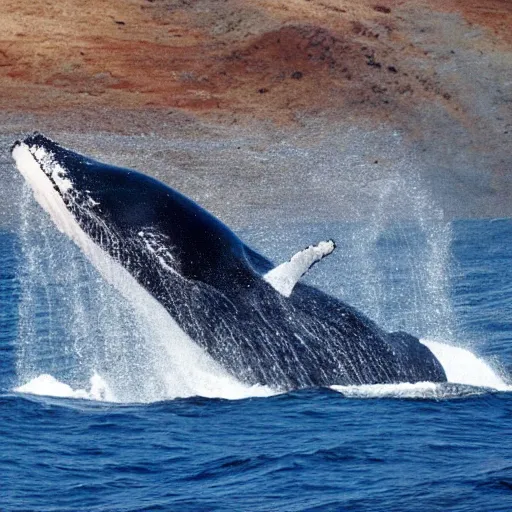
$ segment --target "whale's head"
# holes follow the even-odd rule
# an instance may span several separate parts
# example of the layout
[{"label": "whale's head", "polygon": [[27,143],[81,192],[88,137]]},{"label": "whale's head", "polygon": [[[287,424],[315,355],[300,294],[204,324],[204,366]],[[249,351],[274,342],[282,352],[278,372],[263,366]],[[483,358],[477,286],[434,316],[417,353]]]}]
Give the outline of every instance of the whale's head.
[{"label": "whale's head", "polygon": [[75,241],[84,234],[111,254],[121,241],[127,242],[139,233],[152,229],[157,229],[155,219],[158,214],[158,201],[160,194],[154,192],[159,189],[154,180],[135,171],[106,165],[64,148],[50,139],[37,132],[21,141],[17,141],[12,147],[12,155],[19,170],[31,188],[38,203],[49,213],[57,228]]},{"label": "whale's head", "polygon": [[53,217],[57,210],[62,208],[62,204],[70,206],[73,202],[82,203],[83,193],[77,194],[78,189],[73,186],[78,174],[76,163],[78,156],[66,151],[53,141],[36,132],[22,141],[16,141],[11,148],[12,156],[16,163],[18,169],[32,189],[37,200]]},{"label": "whale's head", "polygon": [[134,255],[149,254],[186,277],[206,279],[206,274],[214,270],[217,258],[225,260],[225,251],[238,252],[242,251],[242,243],[230,230],[208,212],[182,194],[153,178],[133,170],[105,164],[71,151],[39,133],[36,133],[12,145],[12,155],[20,172],[32,189],[36,200],[50,215],[58,229],[70,237],[86,252],[91,241],[123,264],[134,261]]},{"label": "whale's head", "polygon": [[12,147],[12,155],[20,172],[32,189],[37,200],[52,216],[58,227],[62,228],[54,214],[64,206],[82,227],[95,224],[95,220],[104,226],[121,233],[125,231],[127,227],[131,230],[153,223],[163,203],[172,195],[175,202],[179,199],[179,194],[150,177],[133,170],[107,165],[67,149],[37,132],[21,141],[15,142]]}]

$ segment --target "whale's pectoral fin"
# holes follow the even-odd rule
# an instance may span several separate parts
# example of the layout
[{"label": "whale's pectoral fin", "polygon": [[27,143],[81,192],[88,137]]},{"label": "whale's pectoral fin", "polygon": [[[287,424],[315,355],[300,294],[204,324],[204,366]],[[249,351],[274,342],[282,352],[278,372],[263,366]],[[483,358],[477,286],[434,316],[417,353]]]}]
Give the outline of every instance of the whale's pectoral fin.
[{"label": "whale's pectoral fin", "polygon": [[314,264],[333,252],[336,246],[333,240],[321,241],[318,245],[309,247],[297,253],[287,262],[283,263],[266,273],[263,277],[273,288],[285,297],[290,297],[294,287],[299,280],[308,270]]}]

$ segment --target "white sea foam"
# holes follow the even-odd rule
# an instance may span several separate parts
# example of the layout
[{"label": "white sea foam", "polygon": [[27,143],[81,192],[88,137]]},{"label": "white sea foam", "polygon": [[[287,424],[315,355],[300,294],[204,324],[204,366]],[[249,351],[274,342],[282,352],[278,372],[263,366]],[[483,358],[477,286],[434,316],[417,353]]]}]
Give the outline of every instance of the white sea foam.
[{"label": "white sea foam", "polygon": [[353,398],[374,398],[393,397],[400,398],[404,397],[411,398],[421,398],[431,396],[437,392],[438,384],[427,382],[418,382],[420,383],[381,384],[352,386],[341,386],[335,385],[330,388],[341,393],[345,396]]},{"label": "white sea foam", "polygon": [[[485,361],[466,349],[431,340],[420,340],[429,347],[443,365],[448,379],[448,383],[437,383],[429,382],[342,386],[334,385],[330,387],[349,398],[423,398],[427,399],[454,398],[459,396],[484,393],[489,390],[502,391],[512,391],[512,387]],[[216,373],[199,375],[197,368],[190,368],[188,374],[181,372],[179,378],[185,380],[178,386],[176,371],[167,376],[169,386],[168,390],[175,389],[176,395],[171,394],[157,399],[192,396],[197,395],[210,398],[241,399],[256,396],[260,397],[273,395],[277,392],[265,386],[245,386],[226,374]],[[115,396],[110,387],[100,375],[94,373],[90,380],[90,389],[75,389],[47,374],[40,375],[14,391],[24,393],[57,397],[76,398],[111,402],[124,401]],[[186,383],[185,379],[192,379],[192,383]]]},{"label": "white sea foam", "polygon": [[50,396],[62,398],[76,398],[102,401],[115,402],[116,399],[110,388],[103,378],[95,372],[90,379],[90,385],[89,389],[74,389],[70,386],[58,380],[50,374],[42,374],[23,385],[13,390],[17,392],[43,396]]},{"label": "white sea foam", "polygon": [[477,356],[469,350],[432,340],[422,339],[421,342],[428,347],[441,363],[447,376],[448,384],[443,384],[428,382],[366,385],[358,386],[332,386],[333,389],[348,397],[361,398],[382,398],[386,397],[407,398],[450,398],[467,394],[482,393],[487,390],[504,391],[512,391],[512,386],[508,385],[502,377],[483,359]]},{"label": "white sea foam", "polygon": [[447,375],[448,382],[492,389],[499,391],[512,391],[512,386],[508,385],[495,369],[490,366],[490,364],[467,349],[442,343],[438,341],[425,339],[421,342],[427,346],[441,363]]},{"label": "white sea foam", "polygon": [[[126,402],[126,400],[120,400],[112,391],[110,387],[101,376],[96,373],[90,378],[90,384],[88,388],[74,388],[49,374],[42,374],[19,387],[13,388],[15,392],[49,397],[82,399],[111,402]],[[252,397],[263,397],[272,395],[277,393],[267,387],[258,385],[250,386],[244,386],[238,383],[234,385],[232,381],[219,378],[210,380],[209,386],[203,384],[203,393],[195,393],[165,397],[170,398],[193,396],[203,396],[209,398],[220,398],[234,400]]]}]

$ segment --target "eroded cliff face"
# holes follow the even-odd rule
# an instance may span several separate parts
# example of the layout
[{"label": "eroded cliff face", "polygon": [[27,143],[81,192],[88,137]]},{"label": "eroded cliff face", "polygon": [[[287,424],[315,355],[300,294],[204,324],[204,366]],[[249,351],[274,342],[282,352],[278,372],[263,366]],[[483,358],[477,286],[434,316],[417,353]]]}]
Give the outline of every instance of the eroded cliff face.
[{"label": "eroded cliff face", "polygon": [[[124,2],[63,0],[58,2],[7,0],[2,5],[0,45],[0,108],[7,109],[52,110],[79,106],[124,108],[175,107],[201,113],[227,113],[288,122],[305,113],[342,111],[352,114],[383,118],[396,117],[424,102],[438,102],[454,115],[465,115],[460,88],[470,88],[459,54],[499,55],[510,62],[512,4],[507,0],[474,1],[470,0],[432,0],[407,2],[394,0],[289,0],[285,2],[225,0],[129,0]],[[487,71],[490,80],[501,71],[491,66]]]},{"label": "eroded cliff face", "polygon": [[[369,151],[368,162],[388,162],[388,169],[400,167],[386,149],[396,130],[405,143],[409,141],[410,167],[419,165],[448,216],[512,215],[511,155],[512,109],[512,4],[509,0],[296,0],[277,2],[273,0],[126,0],[122,2],[63,0],[4,0],[0,25],[0,111],[4,131],[48,129],[52,132],[106,132],[124,134],[154,133],[172,140],[179,131],[181,137],[217,138],[224,127],[231,127],[226,137],[233,138],[233,125],[262,133],[258,151],[269,151],[270,144],[288,132],[290,145],[330,147],[338,141],[327,139],[356,125],[362,133],[375,127],[387,131],[381,138],[373,136],[372,149],[358,135],[351,144],[361,142],[360,154]],[[22,113],[38,122],[8,122]],[[194,171],[194,156],[189,167]]]}]

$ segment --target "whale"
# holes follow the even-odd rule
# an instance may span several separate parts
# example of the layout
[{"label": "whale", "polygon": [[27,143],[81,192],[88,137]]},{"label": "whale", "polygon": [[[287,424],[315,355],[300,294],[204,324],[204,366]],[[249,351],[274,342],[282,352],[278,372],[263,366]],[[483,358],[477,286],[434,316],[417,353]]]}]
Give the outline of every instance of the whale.
[{"label": "whale", "polygon": [[277,265],[248,246],[229,228],[212,214],[178,191],[150,176],[134,170],[103,163],[75,152],[37,132],[13,143],[11,153],[16,166],[30,187],[36,200],[51,217],[57,228],[73,240],[103,275],[115,285],[115,276],[126,275],[144,292],[157,301],[185,335],[239,381],[248,385],[265,385],[277,390],[286,390],[337,385],[356,385],[430,381],[443,382],[447,380],[444,369],[433,353],[414,336],[405,332],[387,332],[354,307],[314,287],[301,282],[301,277],[335,250],[335,241],[327,239],[299,251],[286,261]]}]

